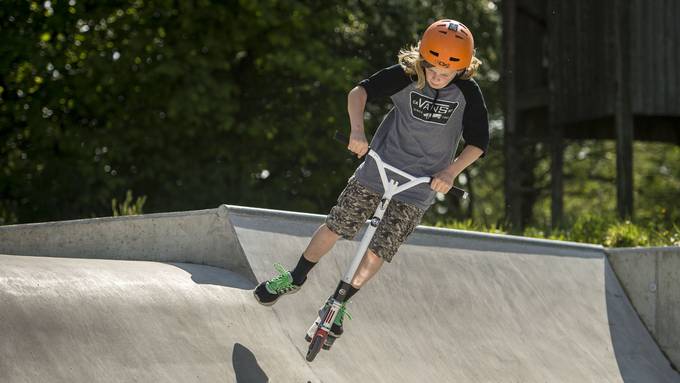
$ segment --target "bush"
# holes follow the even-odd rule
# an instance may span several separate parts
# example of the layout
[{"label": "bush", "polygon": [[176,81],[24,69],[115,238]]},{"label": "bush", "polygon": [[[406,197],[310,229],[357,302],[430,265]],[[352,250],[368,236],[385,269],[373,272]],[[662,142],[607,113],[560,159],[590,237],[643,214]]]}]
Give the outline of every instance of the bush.
[{"label": "bush", "polygon": [[657,227],[650,228],[650,246],[680,246],[680,226],[674,224],[671,228]]},{"label": "bush", "polygon": [[528,237],[544,239],[556,240],[561,241],[567,241],[571,240],[564,231],[552,231],[548,229],[545,229],[533,227],[528,227],[524,229],[523,236]]},{"label": "bush", "polygon": [[[635,224],[629,221],[622,222],[612,217],[602,216],[589,214],[581,216],[576,220],[571,228],[557,231],[551,231],[545,228],[531,227],[525,228],[522,236],[538,238],[596,244],[600,244],[606,247],[680,246],[680,227],[676,224],[669,228],[658,224],[650,223],[646,224],[642,223]],[[463,221],[438,221],[436,226],[454,229],[503,234],[507,234],[506,230],[496,226],[486,227],[471,220]]]},{"label": "bush", "polygon": [[601,215],[589,214],[585,214],[579,216],[574,223],[569,232],[569,240],[577,242],[591,243],[600,244],[604,243],[607,234],[608,228],[614,224],[614,220]]},{"label": "bush", "polygon": [[466,220],[460,221],[453,220],[447,221],[442,221],[440,220],[435,223],[435,227],[445,228],[459,230],[475,231],[482,232],[498,234],[507,234],[507,231],[502,228],[498,226],[485,226],[480,223],[474,222],[471,218]]},{"label": "bush", "polygon": [[132,191],[128,190],[126,194],[126,198],[122,203],[118,203],[117,199],[113,198],[111,203],[112,207],[112,213],[114,217],[120,216],[133,215],[139,215],[143,214],[143,207],[146,201],[147,196],[137,197],[133,203],[133,198]]},{"label": "bush", "polygon": [[626,247],[649,246],[650,242],[650,236],[647,230],[628,221],[622,223],[618,223],[608,228],[603,245],[607,247]]}]

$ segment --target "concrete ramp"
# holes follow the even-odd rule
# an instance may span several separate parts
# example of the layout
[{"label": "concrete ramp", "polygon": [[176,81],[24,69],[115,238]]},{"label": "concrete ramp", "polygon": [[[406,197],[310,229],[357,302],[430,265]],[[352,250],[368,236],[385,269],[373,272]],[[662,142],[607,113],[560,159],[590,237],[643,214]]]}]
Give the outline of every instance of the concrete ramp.
[{"label": "concrete ramp", "polygon": [[87,259],[80,251],[78,259],[7,255],[0,255],[0,382],[10,382],[396,382],[680,382],[680,377],[670,366],[637,317],[599,247],[433,229],[419,228],[395,258],[348,305],[354,319],[346,321],[346,332],[330,352],[322,351],[312,364],[304,361],[307,345],[302,336],[322,303],[333,291],[356,248],[356,241],[343,241],[314,269],[302,290],[269,308],[256,304],[252,296],[252,274],[260,281],[272,276],[274,261],[291,267],[324,217],[266,210],[229,207],[228,217],[250,269],[239,266],[236,271],[203,265],[122,260]]},{"label": "concrete ramp", "polygon": [[254,303],[250,289],[253,283],[234,273],[211,266],[132,261],[72,259],[0,255],[0,382],[264,382],[269,381],[320,382],[286,336],[275,314]]},{"label": "concrete ramp", "polygon": [[[680,376],[673,370],[636,315],[612,271],[601,247],[424,228],[420,227],[391,263],[386,264],[378,275],[354,297],[349,309],[354,319],[346,322],[346,332],[329,353],[320,352],[312,367],[325,382],[363,381],[384,382],[680,382]],[[292,266],[306,246],[310,235],[324,219],[318,216],[247,209],[232,209],[230,216],[242,246],[258,279],[263,280],[272,275],[272,260]],[[357,246],[355,241],[340,241],[313,271],[306,285],[298,294],[282,299],[273,309],[300,353],[306,352],[306,343],[300,341],[319,306],[334,290]]]}]

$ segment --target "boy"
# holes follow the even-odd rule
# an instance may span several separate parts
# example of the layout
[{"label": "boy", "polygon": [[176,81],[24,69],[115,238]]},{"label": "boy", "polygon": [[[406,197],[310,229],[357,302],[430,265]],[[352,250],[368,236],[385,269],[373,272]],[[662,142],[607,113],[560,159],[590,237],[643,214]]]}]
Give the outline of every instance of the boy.
[{"label": "boy", "polygon": [[[453,186],[455,178],[487,150],[489,139],[487,111],[481,91],[472,78],[481,62],[474,57],[474,42],[472,34],[466,26],[454,20],[444,19],[429,25],[417,47],[401,50],[398,56],[399,64],[385,68],[359,83],[348,95],[348,110],[351,127],[348,149],[361,158],[370,150],[364,131],[364,108],[367,101],[390,97],[394,105],[382,121],[371,143],[371,148],[387,163],[417,177],[432,176],[430,185],[420,185],[394,196],[348,288],[341,282],[333,296],[342,296],[342,305],[326,342],[326,349],[342,334],[346,302],[369,280],[376,274],[385,261],[390,262],[400,246],[417,226],[426,210],[433,204],[436,193],[447,193]],[[373,159],[369,157],[357,169],[328,215],[325,223],[318,228],[294,269],[289,272],[280,265],[275,265],[279,275],[258,285],[254,291],[255,298],[263,305],[272,305],[283,295],[297,292],[307,279],[307,274],[334,245],[340,237],[351,239],[375,210],[383,193],[382,183]],[[457,158],[453,158],[461,136],[467,145]]]}]

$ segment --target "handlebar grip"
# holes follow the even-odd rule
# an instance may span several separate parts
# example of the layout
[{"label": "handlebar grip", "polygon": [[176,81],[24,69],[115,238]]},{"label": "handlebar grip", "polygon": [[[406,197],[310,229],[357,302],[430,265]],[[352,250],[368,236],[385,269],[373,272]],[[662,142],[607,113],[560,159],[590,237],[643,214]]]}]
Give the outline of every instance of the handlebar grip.
[{"label": "handlebar grip", "polygon": [[[334,138],[336,140],[346,145],[347,145],[349,141],[349,137],[346,134],[339,131],[335,131]],[[361,157],[359,158],[364,158],[365,156],[365,155]],[[369,149],[370,151],[370,147],[369,145]]]},{"label": "handlebar grip", "polygon": [[448,192],[451,193],[455,196],[461,199],[467,199],[469,195],[469,193],[468,192],[455,186]]},{"label": "handlebar grip", "polygon": [[345,144],[348,143],[349,139],[349,137],[345,134],[339,131],[336,131],[334,135],[334,139],[340,142]]}]

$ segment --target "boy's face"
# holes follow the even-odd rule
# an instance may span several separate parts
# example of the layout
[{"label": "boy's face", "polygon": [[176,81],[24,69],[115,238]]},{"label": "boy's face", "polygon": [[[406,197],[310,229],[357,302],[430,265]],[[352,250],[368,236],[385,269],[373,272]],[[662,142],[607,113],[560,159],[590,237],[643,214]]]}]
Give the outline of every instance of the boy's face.
[{"label": "boy's face", "polygon": [[458,71],[454,70],[449,70],[432,66],[425,67],[426,79],[430,87],[434,89],[440,89],[448,85],[450,81],[454,78]]}]

